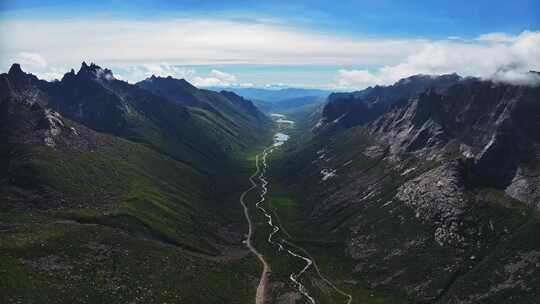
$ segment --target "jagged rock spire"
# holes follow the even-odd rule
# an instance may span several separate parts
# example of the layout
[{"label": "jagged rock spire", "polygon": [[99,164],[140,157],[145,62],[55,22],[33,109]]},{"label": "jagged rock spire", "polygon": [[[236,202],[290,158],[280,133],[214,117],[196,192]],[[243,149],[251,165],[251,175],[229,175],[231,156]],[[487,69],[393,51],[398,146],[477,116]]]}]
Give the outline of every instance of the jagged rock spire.
[{"label": "jagged rock spire", "polygon": [[16,63],[13,63],[9,70],[8,74],[13,75],[22,74],[24,73],[21,68],[20,64]]}]

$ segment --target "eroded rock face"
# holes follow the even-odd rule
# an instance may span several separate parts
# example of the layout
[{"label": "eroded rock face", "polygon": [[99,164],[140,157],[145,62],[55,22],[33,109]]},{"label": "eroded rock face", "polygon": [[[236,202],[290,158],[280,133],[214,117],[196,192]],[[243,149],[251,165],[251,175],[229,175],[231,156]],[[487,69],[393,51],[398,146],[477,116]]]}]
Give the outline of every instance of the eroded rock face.
[{"label": "eroded rock face", "polygon": [[79,152],[96,150],[100,146],[106,146],[107,144],[93,132],[81,125],[79,125],[65,118],[57,112],[42,106],[38,103],[33,103],[19,100],[17,97],[9,97],[0,101],[0,134],[1,136],[0,143],[5,145],[18,144],[44,146],[65,151]]},{"label": "eroded rock face", "polygon": [[395,198],[401,201],[414,210],[415,216],[425,222],[430,222],[435,224],[434,239],[439,245],[462,246],[464,238],[458,231],[462,214],[466,205],[466,199],[463,193],[464,192],[463,181],[459,171],[460,163],[454,162],[436,168],[429,171],[412,180],[408,181],[399,188]]},{"label": "eroded rock face", "polygon": [[523,168],[524,167],[519,167],[516,173],[509,186],[505,190],[506,194],[514,198],[524,202],[528,202],[530,206],[540,211],[540,176],[528,173],[528,170]]},{"label": "eroded rock face", "polygon": [[[537,176],[540,172],[539,166],[530,165],[540,162],[540,137],[537,132],[540,128],[540,87],[516,86],[472,79],[465,79],[443,91],[427,90],[401,107],[397,107],[382,116],[368,126],[371,135],[390,148],[388,159],[397,163],[410,155],[430,161],[444,162],[448,159],[459,158],[472,160],[471,170],[473,186],[497,188],[503,190],[509,188],[508,193],[529,205],[536,207],[540,198],[537,191],[527,191],[523,185],[535,183],[529,176]],[[528,177],[518,175],[518,168],[524,168],[529,172]]]},{"label": "eroded rock face", "polygon": [[401,102],[405,102],[410,98],[415,97],[426,89],[431,88],[435,90],[442,90],[454,84],[462,78],[455,74],[449,74],[440,76],[424,75],[415,75],[401,80],[390,86],[380,86],[370,87],[360,91],[349,93],[333,93],[328,97],[328,101],[323,110],[322,117],[317,127],[317,131],[332,129],[347,129],[358,125],[362,125],[370,122],[389,110],[396,104]]},{"label": "eroded rock face", "polygon": [[60,135],[63,129],[67,129],[64,123],[60,114],[49,109],[44,109],[44,115],[40,124],[45,130],[45,135],[44,142],[46,146],[53,147],[57,146],[54,140],[56,136]]}]

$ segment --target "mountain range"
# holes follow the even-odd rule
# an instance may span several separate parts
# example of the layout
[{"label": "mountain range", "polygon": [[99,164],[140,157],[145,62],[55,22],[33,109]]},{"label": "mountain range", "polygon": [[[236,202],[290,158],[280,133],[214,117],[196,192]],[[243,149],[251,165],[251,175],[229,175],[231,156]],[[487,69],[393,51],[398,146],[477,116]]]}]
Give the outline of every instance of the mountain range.
[{"label": "mountain range", "polygon": [[[268,113],[274,112],[293,113],[306,110],[311,110],[323,104],[328,96],[331,92],[326,90],[314,89],[290,88],[271,89],[257,88],[225,88],[245,98],[252,100],[261,111]],[[209,88],[220,92],[221,88]]]}]

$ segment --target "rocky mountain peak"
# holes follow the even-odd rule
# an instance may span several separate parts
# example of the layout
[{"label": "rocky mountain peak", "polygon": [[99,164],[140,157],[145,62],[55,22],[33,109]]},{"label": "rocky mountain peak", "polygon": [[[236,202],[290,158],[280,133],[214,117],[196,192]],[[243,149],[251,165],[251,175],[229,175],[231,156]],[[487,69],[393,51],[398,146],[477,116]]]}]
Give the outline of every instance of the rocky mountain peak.
[{"label": "rocky mountain peak", "polygon": [[317,131],[340,129],[353,127],[357,125],[364,125],[376,119],[381,115],[391,110],[395,105],[405,103],[408,99],[418,97],[421,93],[430,94],[434,94],[451,86],[462,80],[460,76],[454,73],[439,76],[429,75],[415,75],[402,79],[391,85],[370,87],[364,90],[348,93],[333,93],[328,97],[328,101],[323,110],[322,117],[316,128]]},{"label": "rocky mountain peak", "polygon": [[191,83],[184,79],[178,79],[174,78],[171,76],[163,77],[152,74],[151,76],[140,82],[138,83],[143,87],[145,82],[155,82],[156,84],[160,84],[164,86],[172,86],[176,85],[188,90],[197,90],[197,88],[191,84]]},{"label": "rocky mountain peak", "polygon": [[75,78],[77,74],[76,74],[74,69],[71,69],[70,72],[64,74],[63,79],[62,77],[62,81],[64,81],[68,80],[73,79]]},{"label": "rocky mountain peak", "polygon": [[79,71],[76,75],[81,77],[85,77],[89,78],[93,80],[104,80],[106,81],[115,79],[111,70],[109,69],[104,69],[92,62],[89,66],[84,60],[81,65],[81,67]]},{"label": "rocky mountain peak", "polygon": [[9,70],[8,74],[11,76],[19,75],[21,74],[25,74],[22,70],[20,64],[16,63],[14,63]]},{"label": "rocky mountain peak", "polygon": [[9,70],[7,75],[8,75],[10,79],[16,83],[18,85],[25,85],[38,81],[38,78],[32,74],[24,72],[21,67],[19,63],[14,63]]},{"label": "rocky mountain peak", "polygon": [[0,74],[0,99],[8,97],[13,97],[19,100],[23,100],[28,103],[46,103],[43,95],[41,94],[40,87],[43,83],[34,75],[29,73],[25,73],[21,68],[20,64],[14,63],[9,70],[8,73]]}]

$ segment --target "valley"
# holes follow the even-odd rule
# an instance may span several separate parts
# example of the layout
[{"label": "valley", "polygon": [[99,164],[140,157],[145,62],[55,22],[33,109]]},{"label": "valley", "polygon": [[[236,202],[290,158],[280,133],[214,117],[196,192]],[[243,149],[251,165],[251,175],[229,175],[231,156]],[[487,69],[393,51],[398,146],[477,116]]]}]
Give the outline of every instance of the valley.
[{"label": "valley", "polygon": [[[240,201],[243,207],[249,227],[245,242],[247,247],[256,255],[263,265],[263,269],[256,294],[256,303],[278,303],[279,299],[271,296],[269,300],[266,295],[275,293],[269,286],[275,287],[276,282],[269,284],[269,276],[283,278],[288,277],[289,283],[294,289],[299,300],[311,303],[326,303],[327,299],[322,302],[310,295],[310,292],[303,282],[308,273],[317,277],[321,283],[343,297],[341,302],[349,304],[354,300],[351,295],[341,290],[322,274],[316,262],[306,250],[293,243],[290,234],[283,230],[279,216],[273,206],[268,206],[266,198],[273,185],[266,176],[269,164],[268,160],[274,152],[287,142],[290,136],[282,132],[287,132],[294,128],[294,121],[286,120],[283,114],[272,114],[278,126],[272,145],[266,148],[259,154],[255,158],[256,169],[250,180],[252,187],[242,194]],[[254,189],[260,190],[259,197],[255,196],[255,204],[251,203],[251,208],[259,214],[253,217],[259,219],[255,222],[260,226],[264,220],[268,229],[263,230],[269,235],[257,236],[259,242],[266,237],[265,252],[273,262],[284,258],[297,270],[283,274],[276,274],[277,270],[271,271],[271,267],[263,255],[252,246],[253,224],[248,206],[244,200],[246,195]],[[312,286],[316,288],[323,288],[320,286]],[[268,208],[273,208],[271,212]],[[255,177],[258,182],[254,181]]]},{"label": "valley", "polygon": [[272,1],[114,0],[0,0],[0,304],[540,304],[540,0],[447,1],[329,1],[307,0]]},{"label": "valley", "polygon": [[477,78],[463,78],[455,74],[436,76],[415,75],[388,86],[378,86],[355,92],[330,94],[323,104],[309,96],[305,105],[263,113],[250,100],[231,92],[200,89],[179,78],[153,76],[134,84],[116,79],[111,70],[83,62],[78,72],[70,71],[59,81],[49,82],[23,71],[17,63],[0,76],[0,196],[0,273],[0,300],[4,303],[231,303],[283,304],[386,303],[534,303],[540,286],[537,274],[540,260],[538,193],[539,120],[539,87],[494,82]]}]

